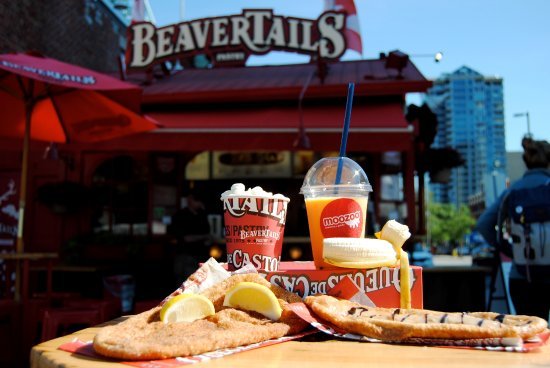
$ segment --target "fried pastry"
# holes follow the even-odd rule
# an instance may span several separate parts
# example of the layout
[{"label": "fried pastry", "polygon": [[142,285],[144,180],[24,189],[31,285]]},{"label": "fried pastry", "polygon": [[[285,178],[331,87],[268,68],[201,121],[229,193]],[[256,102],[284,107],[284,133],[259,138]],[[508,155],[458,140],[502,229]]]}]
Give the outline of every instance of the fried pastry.
[{"label": "fried pastry", "polygon": [[416,338],[435,339],[473,339],[511,337],[519,337],[527,339],[547,329],[547,322],[539,317],[506,315],[488,312],[460,313],[448,313],[436,311],[415,309],[385,308],[369,307],[353,302],[324,295],[306,297],[305,302],[317,316],[348,332],[386,341],[398,342]]},{"label": "fried pastry", "polygon": [[[194,355],[225,348],[237,347],[297,333],[306,327],[307,323],[298,317],[287,307],[289,303],[301,301],[300,297],[268,282],[257,274],[235,275],[208,289],[201,293],[213,302],[216,312],[213,316],[191,322],[171,323],[166,324],[160,321],[160,306],[131,317],[116,325],[102,328],[95,337],[93,345],[96,352],[102,355],[114,358],[128,360],[149,360]],[[243,281],[255,282],[270,288],[278,299],[283,311],[280,319],[274,322],[257,313],[222,307],[224,295],[232,286]]]}]

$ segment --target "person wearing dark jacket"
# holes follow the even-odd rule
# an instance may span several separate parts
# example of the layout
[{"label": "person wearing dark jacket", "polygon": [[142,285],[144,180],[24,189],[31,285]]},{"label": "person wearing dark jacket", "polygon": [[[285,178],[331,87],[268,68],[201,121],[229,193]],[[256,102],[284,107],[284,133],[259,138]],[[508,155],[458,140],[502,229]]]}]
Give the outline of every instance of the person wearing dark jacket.
[{"label": "person wearing dark jacket", "polygon": [[172,216],[172,220],[167,232],[173,237],[175,243],[174,272],[176,283],[180,284],[199,267],[199,263],[207,261],[209,257],[210,247],[212,243],[212,237],[210,234],[210,227],[204,205],[198,197],[196,193],[191,192],[187,196],[187,205],[180,209]]},{"label": "person wearing dark jacket", "polygon": [[[497,235],[498,231],[502,231],[499,221],[499,210],[506,208],[508,195],[512,190],[532,188],[550,184],[550,144],[545,141],[538,141],[527,137],[522,140],[522,145],[524,149],[523,159],[527,169],[523,176],[500,195],[496,202],[486,209],[477,221],[476,230],[480,232],[488,243],[498,251],[512,257],[512,246],[521,246],[516,242],[511,244],[501,241]],[[518,265],[513,259],[509,280],[510,295],[514,304],[517,314],[535,315],[545,319],[549,318],[550,302],[550,266],[529,266],[529,277],[527,277],[525,266]],[[547,238],[542,240],[550,243],[550,231]]]}]

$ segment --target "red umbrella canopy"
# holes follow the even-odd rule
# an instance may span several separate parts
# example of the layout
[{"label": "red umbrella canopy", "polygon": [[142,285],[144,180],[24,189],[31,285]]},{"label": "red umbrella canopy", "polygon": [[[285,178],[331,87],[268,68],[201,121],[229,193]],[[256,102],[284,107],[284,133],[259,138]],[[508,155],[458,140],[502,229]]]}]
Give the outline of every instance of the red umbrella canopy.
[{"label": "red umbrella canopy", "polygon": [[156,125],[150,120],[139,115],[142,91],[139,87],[97,72],[49,58],[22,54],[0,54],[0,131],[0,136],[17,137],[24,137],[27,114],[30,114],[30,139],[58,142],[93,142],[155,129]]},{"label": "red umbrella canopy", "polygon": [[[139,87],[102,74],[97,72],[49,58],[24,54],[0,54],[0,135],[10,137],[23,137],[23,147],[21,177],[19,197],[19,224],[17,232],[17,252],[23,252],[23,230],[28,164],[29,140],[33,139],[57,142],[92,142],[109,139],[157,128],[153,122],[139,115],[142,91]],[[18,288],[19,277],[16,275],[16,299],[18,299]]]}]

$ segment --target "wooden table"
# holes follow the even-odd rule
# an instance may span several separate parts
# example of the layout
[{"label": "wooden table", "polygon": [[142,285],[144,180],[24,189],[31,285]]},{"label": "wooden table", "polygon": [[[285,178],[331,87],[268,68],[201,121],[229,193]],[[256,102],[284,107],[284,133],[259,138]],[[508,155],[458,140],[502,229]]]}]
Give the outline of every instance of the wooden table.
[{"label": "wooden table", "polygon": [[[280,367],[284,368],[295,367],[305,368],[310,367],[320,368],[340,366],[345,367],[411,367],[428,368],[435,367],[456,368],[495,367],[501,368],[512,367],[550,367],[550,343],[538,350],[527,353],[498,352],[443,348],[393,345],[335,340],[321,341],[300,341],[296,340],[240,353],[192,365],[196,367],[232,367],[239,368],[249,367],[253,368],[266,367],[273,368]],[[37,345],[31,351],[31,368],[121,368],[130,366],[110,361],[92,358],[69,353],[56,349],[62,344],[77,338],[84,341],[91,341],[100,327],[93,327]],[[325,340],[324,335],[320,333],[320,340]],[[118,320],[107,323],[113,324]]]}]

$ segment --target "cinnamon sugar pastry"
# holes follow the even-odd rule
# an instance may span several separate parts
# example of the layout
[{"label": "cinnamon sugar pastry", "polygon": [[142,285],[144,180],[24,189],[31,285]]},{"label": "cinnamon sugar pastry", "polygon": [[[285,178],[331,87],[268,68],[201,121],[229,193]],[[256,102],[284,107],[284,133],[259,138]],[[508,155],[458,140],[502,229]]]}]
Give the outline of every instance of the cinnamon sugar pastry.
[{"label": "cinnamon sugar pastry", "polygon": [[546,321],[538,317],[506,315],[488,312],[460,313],[448,313],[436,311],[413,309],[387,308],[368,307],[347,300],[343,300],[324,295],[306,297],[305,302],[317,316],[348,332],[386,341],[405,341],[416,338],[445,339],[474,339],[508,337],[519,337],[527,339],[545,330],[548,325]]},{"label": "cinnamon sugar pastry", "polygon": [[[195,355],[224,348],[231,348],[251,344],[298,333],[307,327],[307,323],[289,309],[288,304],[301,301],[300,297],[268,282],[258,274],[247,274],[235,275],[205,290],[201,294],[212,301],[216,311],[215,315],[191,322],[164,323],[160,319],[160,306],[130,317],[116,325],[103,327],[95,336],[93,345],[95,352],[108,357],[127,360],[141,360],[164,359],[172,357]],[[283,311],[279,321],[273,321],[257,313],[222,306],[224,297],[232,286],[244,281],[257,283],[270,288],[278,299]]]}]

